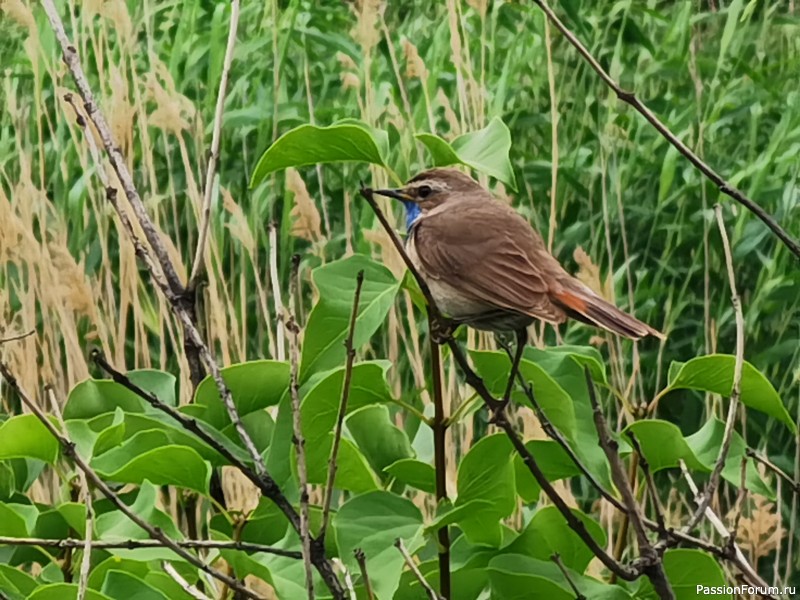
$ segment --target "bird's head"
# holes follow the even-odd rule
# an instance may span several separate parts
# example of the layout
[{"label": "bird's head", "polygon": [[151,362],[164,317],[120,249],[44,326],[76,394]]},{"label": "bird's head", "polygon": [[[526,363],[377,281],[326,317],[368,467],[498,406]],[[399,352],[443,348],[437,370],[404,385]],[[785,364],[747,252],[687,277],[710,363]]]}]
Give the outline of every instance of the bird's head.
[{"label": "bird's head", "polygon": [[445,168],[435,168],[420,173],[413,177],[402,188],[373,190],[377,194],[393,198],[402,201],[407,211],[407,228],[409,229],[419,217],[447,201],[456,198],[461,194],[482,190],[480,184],[469,176],[455,169]]}]

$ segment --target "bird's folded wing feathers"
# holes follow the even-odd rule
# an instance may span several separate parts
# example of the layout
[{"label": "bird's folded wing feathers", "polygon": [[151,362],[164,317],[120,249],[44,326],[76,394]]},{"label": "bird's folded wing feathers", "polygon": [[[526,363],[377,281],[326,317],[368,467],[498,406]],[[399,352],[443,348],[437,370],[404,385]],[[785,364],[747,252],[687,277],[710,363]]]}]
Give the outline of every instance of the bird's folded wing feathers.
[{"label": "bird's folded wing feathers", "polygon": [[[512,211],[507,211],[505,205],[483,206],[461,201],[456,209],[422,218],[414,231],[416,251],[428,276],[443,280],[468,296],[494,307],[515,311],[553,322],[562,322],[566,316],[562,310],[552,304],[548,296],[548,285],[541,267],[535,263],[543,256],[541,263],[547,268],[553,260],[546,252],[541,241],[523,218]],[[493,201],[481,200],[485,205]]]}]

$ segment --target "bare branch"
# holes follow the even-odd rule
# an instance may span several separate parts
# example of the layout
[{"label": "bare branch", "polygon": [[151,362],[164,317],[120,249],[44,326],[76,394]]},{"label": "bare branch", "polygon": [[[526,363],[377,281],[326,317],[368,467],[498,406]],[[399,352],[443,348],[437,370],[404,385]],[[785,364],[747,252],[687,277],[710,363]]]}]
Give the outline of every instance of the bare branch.
[{"label": "bare branch", "polygon": [[405,562],[416,578],[431,600],[442,600],[442,598],[430,585],[419,570],[412,557],[407,550],[401,538],[398,537],[395,542],[395,545],[403,557]]},{"label": "bare branch", "polygon": [[213,186],[219,154],[224,109],[228,80],[234,53],[239,17],[240,0],[230,0],[231,12],[228,37],[219,86],[215,111],[210,152],[206,174],[200,229],[191,274],[187,288],[191,290],[196,287],[197,281],[203,271],[204,257],[210,223]]},{"label": "bare branch", "polygon": [[302,433],[301,406],[299,394],[299,363],[300,359],[299,340],[300,329],[294,314],[297,295],[297,274],[299,267],[300,255],[293,255],[292,260],[291,292],[289,302],[289,313],[286,327],[289,337],[290,391],[293,422],[293,442],[295,447],[300,493],[300,535],[302,544],[306,578],[306,586],[309,600],[314,600],[313,581],[313,573],[311,565],[311,537],[309,529],[309,498],[307,468],[305,450],[305,440]]},{"label": "bare branch", "polygon": [[[731,544],[733,551],[733,556],[728,557],[739,569],[752,585],[766,588],[770,585],[761,578],[746,558],[738,545],[735,541]],[[709,507],[705,511],[705,516],[717,532],[726,539],[731,535],[720,517]],[[680,465],[682,473],[695,497],[699,496],[700,492],[697,486],[682,459]],[[769,594],[768,598],[776,598]]]},{"label": "bare branch", "polygon": [[24,333],[14,335],[4,338],[0,338],[0,345],[7,343],[24,339],[31,336],[35,334],[35,328],[29,331]]},{"label": "bare branch", "polygon": [[[212,549],[267,553],[294,559],[301,559],[303,555],[299,552],[255,543],[235,541],[197,540],[172,540],[180,548],[208,550]],[[22,538],[7,536],[0,536],[0,545],[23,546],[34,546],[60,548],[83,548],[86,540],[69,538],[58,539],[54,538]],[[147,540],[130,539],[112,541],[92,540],[92,548],[105,550],[114,549],[120,549],[131,550],[145,548],[160,548],[165,546],[161,541],[152,539]]]},{"label": "bare branch", "polygon": [[[86,593],[91,565],[91,558],[92,540],[94,533],[94,516],[93,501],[86,474],[79,469],[77,473],[86,509],[84,540],[82,545],[83,553],[79,576],[78,589],[76,595],[76,600],[84,600]],[[45,387],[45,392],[49,399],[54,413],[58,420],[62,431],[68,431],[52,384]]]},{"label": "bare branch", "polygon": [[727,417],[721,446],[713,469],[704,493],[699,497],[698,506],[683,530],[688,533],[698,524],[709,505],[719,485],[721,474],[729,453],[739,406],[741,381],[744,358],[744,321],[740,299],[737,292],[732,256],[728,237],[722,215],[721,207],[718,203],[715,207],[715,213],[722,241],[736,323],[736,351],[732,386]]},{"label": "bare branch", "polygon": [[[432,397],[434,404],[434,417],[430,425],[433,434],[436,500],[438,505],[448,500],[447,484],[446,443],[446,434],[448,426],[448,420],[445,414],[443,391],[441,355],[439,346],[431,335],[430,340],[430,353]],[[444,525],[437,530],[438,547],[437,551],[438,555],[440,591],[443,597],[449,599],[451,595],[450,552],[450,538],[448,525]],[[433,330],[436,326],[433,320],[429,315],[429,330]]]},{"label": "bare branch", "polygon": [[212,600],[204,594],[195,586],[188,583],[168,561],[162,561],[161,564],[165,572],[189,595],[197,600]]},{"label": "bare branch", "polygon": [[563,563],[559,554],[557,553],[553,553],[550,558],[557,566],[562,573],[575,595],[575,600],[587,600],[586,596],[582,594],[576,584],[572,579],[568,571]]},{"label": "bare branch", "polygon": [[367,596],[367,600],[374,600],[374,595],[368,574],[365,554],[361,548],[354,549],[354,555],[359,565],[360,572]]},{"label": "bare branch", "polygon": [[326,481],[321,525],[318,538],[324,540],[328,525],[331,502],[337,469],[337,463],[338,453],[348,401],[350,390],[355,352],[353,341],[365,271],[361,270],[357,275],[354,297],[347,334],[344,344],[346,351],[346,359],[344,376],[340,401],[338,409],[331,450]]},{"label": "bare branch", "polygon": [[589,368],[586,365],[584,371],[600,445],[607,457],[609,464],[613,481],[620,493],[633,529],[636,536],[644,574],[649,578],[657,594],[664,600],[674,600],[675,596],[671,586],[664,570],[662,557],[654,548],[647,536],[640,507],[634,496],[633,490],[618,452],[618,444],[612,437],[601,408],[597,399],[594,385]]},{"label": "bare branch", "polygon": [[793,478],[768,459],[760,455],[751,448],[746,448],[746,456],[763,465],[769,470],[773,472],[787,483],[794,493],[800,493],[800,482],[795,481]]},{"label": "bare branch", "polygon": [[639,458],[639,465],[643,472],[646,484],[656,516],[659,532],[659,537],[665,539],[667,535],[667,529],[665,523],[664,515],[658,494],[658,490],[655,484],[652,473],[649,468],[649,464],[641,449],[639,442],[636,436],[632,431],[628,431],[627,436],[636,453]]},{"label": "bare branch", "polygon": [[796,257],[800,259],[800,243],[792,238],[763,208],[719,175],[685,144],[643,103],[632,92],[624,90],[603,68],[598,61],[567,26],[562,22],[544,0],[532,0],[543,11],[549,21],[554,25],[600,77],[608,87],[612,89],[620,100],[630,105],[638,112],[674,147],[702,173],[718,187],[719,191],[738,202],[754,214],[775,234]]},{"label": "bare branch", "polygon": [[[158,260],[158,265],[153,261],[147,248],[139,242],[128,216],[116,200],[117,190],[107,185],[106,193],[110,203],[114,206],[139,258],[143,261],[153,281],[167,300],[184,333],[184,345],[192,370],[192,379],[195,384],[203,363],[209,371],[236,432],[253,461],[256,474],[266,487],[274,486],[270,499],[283,498],[284,510],[297,531],[299,527],[296,513],[285,509],[288,502],[267,473],[263,458],[244,427],[230,392],[222,376],[220,368],[201,336],[195,323],[193,294],[182,286],[163,243],[140,198],[119,147],[115,145],[107,122],[98,107],[80,63],[76,49],[68,39],[62,22],[52,0],[43,0],[43,6],[62,51],[64,59],[82,98],[86,112],[96,129],[136,217],[154,254]],[[344,598],[344,591],[321,545],[314,544],[313,561],[334,598]],[[91,138],[87,131],[87,139]]]}]

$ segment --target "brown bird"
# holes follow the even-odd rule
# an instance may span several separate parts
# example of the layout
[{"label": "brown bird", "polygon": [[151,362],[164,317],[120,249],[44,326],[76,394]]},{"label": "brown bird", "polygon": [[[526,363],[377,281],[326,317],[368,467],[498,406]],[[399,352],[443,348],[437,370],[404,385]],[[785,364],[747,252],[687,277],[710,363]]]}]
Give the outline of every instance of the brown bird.
[{"label": "brown bird", "polygon": [[401,189],[374,190],[378,194],[401,200],[406,208],[408,236],[406,246],[409,257],[427,284],[439,310],[456,323],[463,323],[480,330],[517,333],[519,358],[527,338],[526,329],[536,318],[554,324],[563,323],[569,317],[631,339],[652,335],[663,339],[663,334],[615,307],[567,272],[547,250],[540,235],[512,208],[496,199],[475,180],[456,169],[436,168],[417,174]]}]

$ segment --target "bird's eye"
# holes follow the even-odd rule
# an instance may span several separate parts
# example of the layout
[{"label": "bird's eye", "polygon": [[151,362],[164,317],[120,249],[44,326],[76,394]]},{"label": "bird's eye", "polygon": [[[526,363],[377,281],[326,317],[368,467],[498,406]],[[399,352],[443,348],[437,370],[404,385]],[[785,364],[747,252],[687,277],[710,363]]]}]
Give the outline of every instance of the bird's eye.
[{"label": "bird's eye", "polygon": [[422,185],[417,189],[417,193],[418,197],[422,198],[426,198],[427,197],[432,193],[432,189],[430,186],[426,185]]}]

